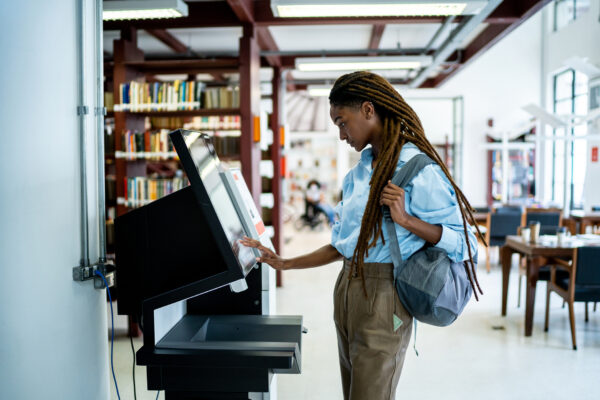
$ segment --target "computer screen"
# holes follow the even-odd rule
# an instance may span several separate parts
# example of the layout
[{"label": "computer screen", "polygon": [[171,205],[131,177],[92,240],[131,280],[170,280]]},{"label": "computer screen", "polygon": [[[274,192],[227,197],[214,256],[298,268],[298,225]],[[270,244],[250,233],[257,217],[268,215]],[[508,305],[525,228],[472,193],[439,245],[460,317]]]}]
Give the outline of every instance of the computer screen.
[{"label": "computer screen", "polygon": [[[205,189],[234,253],[246,275],[256,262],[254,250],[240,244],[240,239],[249,233],[245,232],[241,219],[223,181],[221,174],[223,168],[211,142],[211,136],[195,131],[177,130],[182,136]],[[190,172],[186,170],[189,176]]]}]

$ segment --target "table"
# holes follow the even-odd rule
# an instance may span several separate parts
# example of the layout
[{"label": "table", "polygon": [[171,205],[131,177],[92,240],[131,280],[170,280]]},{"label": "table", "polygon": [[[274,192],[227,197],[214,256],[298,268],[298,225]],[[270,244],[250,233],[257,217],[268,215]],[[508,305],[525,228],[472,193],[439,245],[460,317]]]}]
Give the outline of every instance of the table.
[{"label": "table", "polygon": [[576,248],[587,244],[584,241],[575,239],[568,240],[560,247],[556,247],[556,238],[552,241],[546,240],[542,237],[538,243],[532,243],[525,241],[519,236],[512,236],[507,236],[505,245],[501,249],[502,273],[502,316],[506,316],[508,288],[512,254],[519,253],[526,257],[527,265],[527,272],[525,312],[525,336],[531,336],[533,320],[536,289],[540,268],[548,264],[550,257],[559,257],[572,258]]},{"label": "table", "polygon": [[600,224],[600,212],[593,212],[585,213],[582,211],[571,211],[570,216],[574,221],[579,222],[580,226],[579,233],[585,233],[585,229],[587,225],[596,225]]}]

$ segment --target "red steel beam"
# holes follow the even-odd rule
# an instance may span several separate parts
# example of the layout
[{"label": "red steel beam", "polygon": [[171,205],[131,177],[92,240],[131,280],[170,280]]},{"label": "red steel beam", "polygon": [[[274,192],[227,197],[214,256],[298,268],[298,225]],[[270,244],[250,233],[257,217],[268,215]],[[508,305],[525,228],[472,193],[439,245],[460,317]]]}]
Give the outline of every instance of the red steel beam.
[{"label": "red steel beam", "polygon": [[[368,49],[378,49],[379,47],[382,36],[385,29],[385,24],[378,23],[373,25],[371,35],[369,42]],[[370,53],[369,56],[374,56],[377,54],[375,53]]]},{"label": "red steel beam", "polygon": [[240,22],[245,23],[254,23],[254,12],[253,5],[251,0],[227,0],[227,4],[229,5],[236,16]]},{"label": "red steel beam", "polygon": [[[497,16],[500,15],[508,16],[510,12],[515,12],[518,18],[513,22],[491,24],[485,29],[462,51],[462,55],[460,63],[455,65],[450,71],[428,79],[419,87],[424,88],[431,88],[438,87],[459,71],[472,62],[542,8],[552,0],[505,0],[501,5],[502,9],[498,12]],[[454,60],[459,56],[459,52],[454,52],[447,60]]]},{"label": "red steel beam", "polygon": [[260,101],[259,73],[260,63],[260,52],[253,26],[248,23],[244,28],[244,33],[240,40],[240,69],[240,108],[241,120],[240,157],[242,172],[252,196],[258,208],[260,208],[261,178],[259,172],[261,153],[259,144],[254,136],[261,133],[254,131],[260,127],[255,125],[255,117],[259,117]]},{"label": "red steel beam", "polygon": [[[227,0],[227,2],[241,23],[254,24],[254,6],[252,0]],[[255,28],[255,32],[257,37],[258,44],[261,50],[273,51],[277,51],[278,49],[275,41],[267,27]],[[270,66],[281,66],[281,58],[275,55],[265,57]]]},{"label": "red steel beam", "polygon": [[[257,39],[260,49],[266,51],[275,51],[279,50],[277,45],[275,41],[270,32],[268,27],[257,27],[256,29]],[[282,67],[282,61],[281,56],[275,55],[269,55],[265,57],[269,65],[273,67]]]},{"label": "red steel beam", "polygon": [[170,33],[165,29],[145,29],[148,33],[163,43],[173,50],[176,54],[182,54],[187,53],[188,49],[186,45],[182,43],[179,39]]}]

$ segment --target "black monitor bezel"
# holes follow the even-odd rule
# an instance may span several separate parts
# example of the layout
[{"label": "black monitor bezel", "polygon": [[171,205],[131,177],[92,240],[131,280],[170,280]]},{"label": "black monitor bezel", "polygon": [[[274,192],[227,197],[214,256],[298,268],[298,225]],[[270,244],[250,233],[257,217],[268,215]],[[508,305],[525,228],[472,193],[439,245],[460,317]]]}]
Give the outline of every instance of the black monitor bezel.
[{"label": "black monitor bezel", "polygon": [[[171,140],[190,183],[192,190],[195,195],[201,210],[206,218],[209,226],[218,227],[213,232],[217,245],[226,263],[228,271],[233,274],[234,280],[240,279],[245,277],[244,268],[239,262],[230,245],[229,241],[213,206],[212,202],[199,174],[195,163],[185,142],[184,134],[189,133],[200,133],[202,139],[207,142],[210,153],[218,164],[220,161],[213,148],[210,135],[202,132],[180,129],[168,133]],[[256,264],[256,261],[254,266],[246,269],[249,273]]]}]

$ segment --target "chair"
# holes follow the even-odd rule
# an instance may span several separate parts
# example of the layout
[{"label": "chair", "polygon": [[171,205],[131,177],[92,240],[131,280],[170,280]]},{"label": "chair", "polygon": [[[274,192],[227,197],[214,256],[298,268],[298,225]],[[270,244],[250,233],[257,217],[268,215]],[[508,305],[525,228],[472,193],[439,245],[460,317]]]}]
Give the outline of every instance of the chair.
[{"label": "chair", "polygon": [[[562,226],[562,210],[557,208],[527,208],[523,217],[523,227],[527,227],[531,222],[540,222],[540,235],[555,235],[559,227]],[[526,274],[526,266],[524,258],[520,256],[519,265],[518,298],[517,307],[520,307],[521,293],[522,279]],[[550,277],[550,268],[546,266],[540,269],[538,280],[548,281]]]},{"label": "chair", "polygon": [[504,205],[494,209],[493,212],[504,214],[507,213],[517,213],[522,214],[522,209],[520,206]]},{"label": "chair", "polygon": [[[553,233],[550,228],[554,227],[557,228],[562,225],[562,210],[554,208],[527,208],[524,215],[524,226],[528,226],[532,222],[539,222],[542,228],[545,227],[547,228],[548,234],[556,234],[556,228]],[[541,230],[539,234],[542,234]]]},{"label": "chair", "polygon": [[520,210],[517,212],[514,211],[510,212],[494,213],[488,214],[487,224],[486,239],[488,245],[486,248],[486,267],[488,274],[490,271],[490,247],[495,246],[500,246],[504,245],[507,236],[516,234],[517,230],[521,223],[522,217]]},{"label": "chair", "polygon": [[[600,267],[599,263],[600,257],[600,247],[594,246],[582,247],[575,250],[573,260],[569,261],[561,259],[553,259],[552,262],[557,265],[552,265],[550,281],[548,281],[547,290],[545,320],[545,324],[544,331],[548,331],[550,296],[550,292],[555,292],[563,298],[568,304],[573,350],[577,350],[574,311],[573,306],[575,302],[585,302],[585,321],[588,322],[588,308],[587,303],[600,301]],[[560,278],[557,273],[559,268],[566,270],[569,274],[567,278]]]}]

